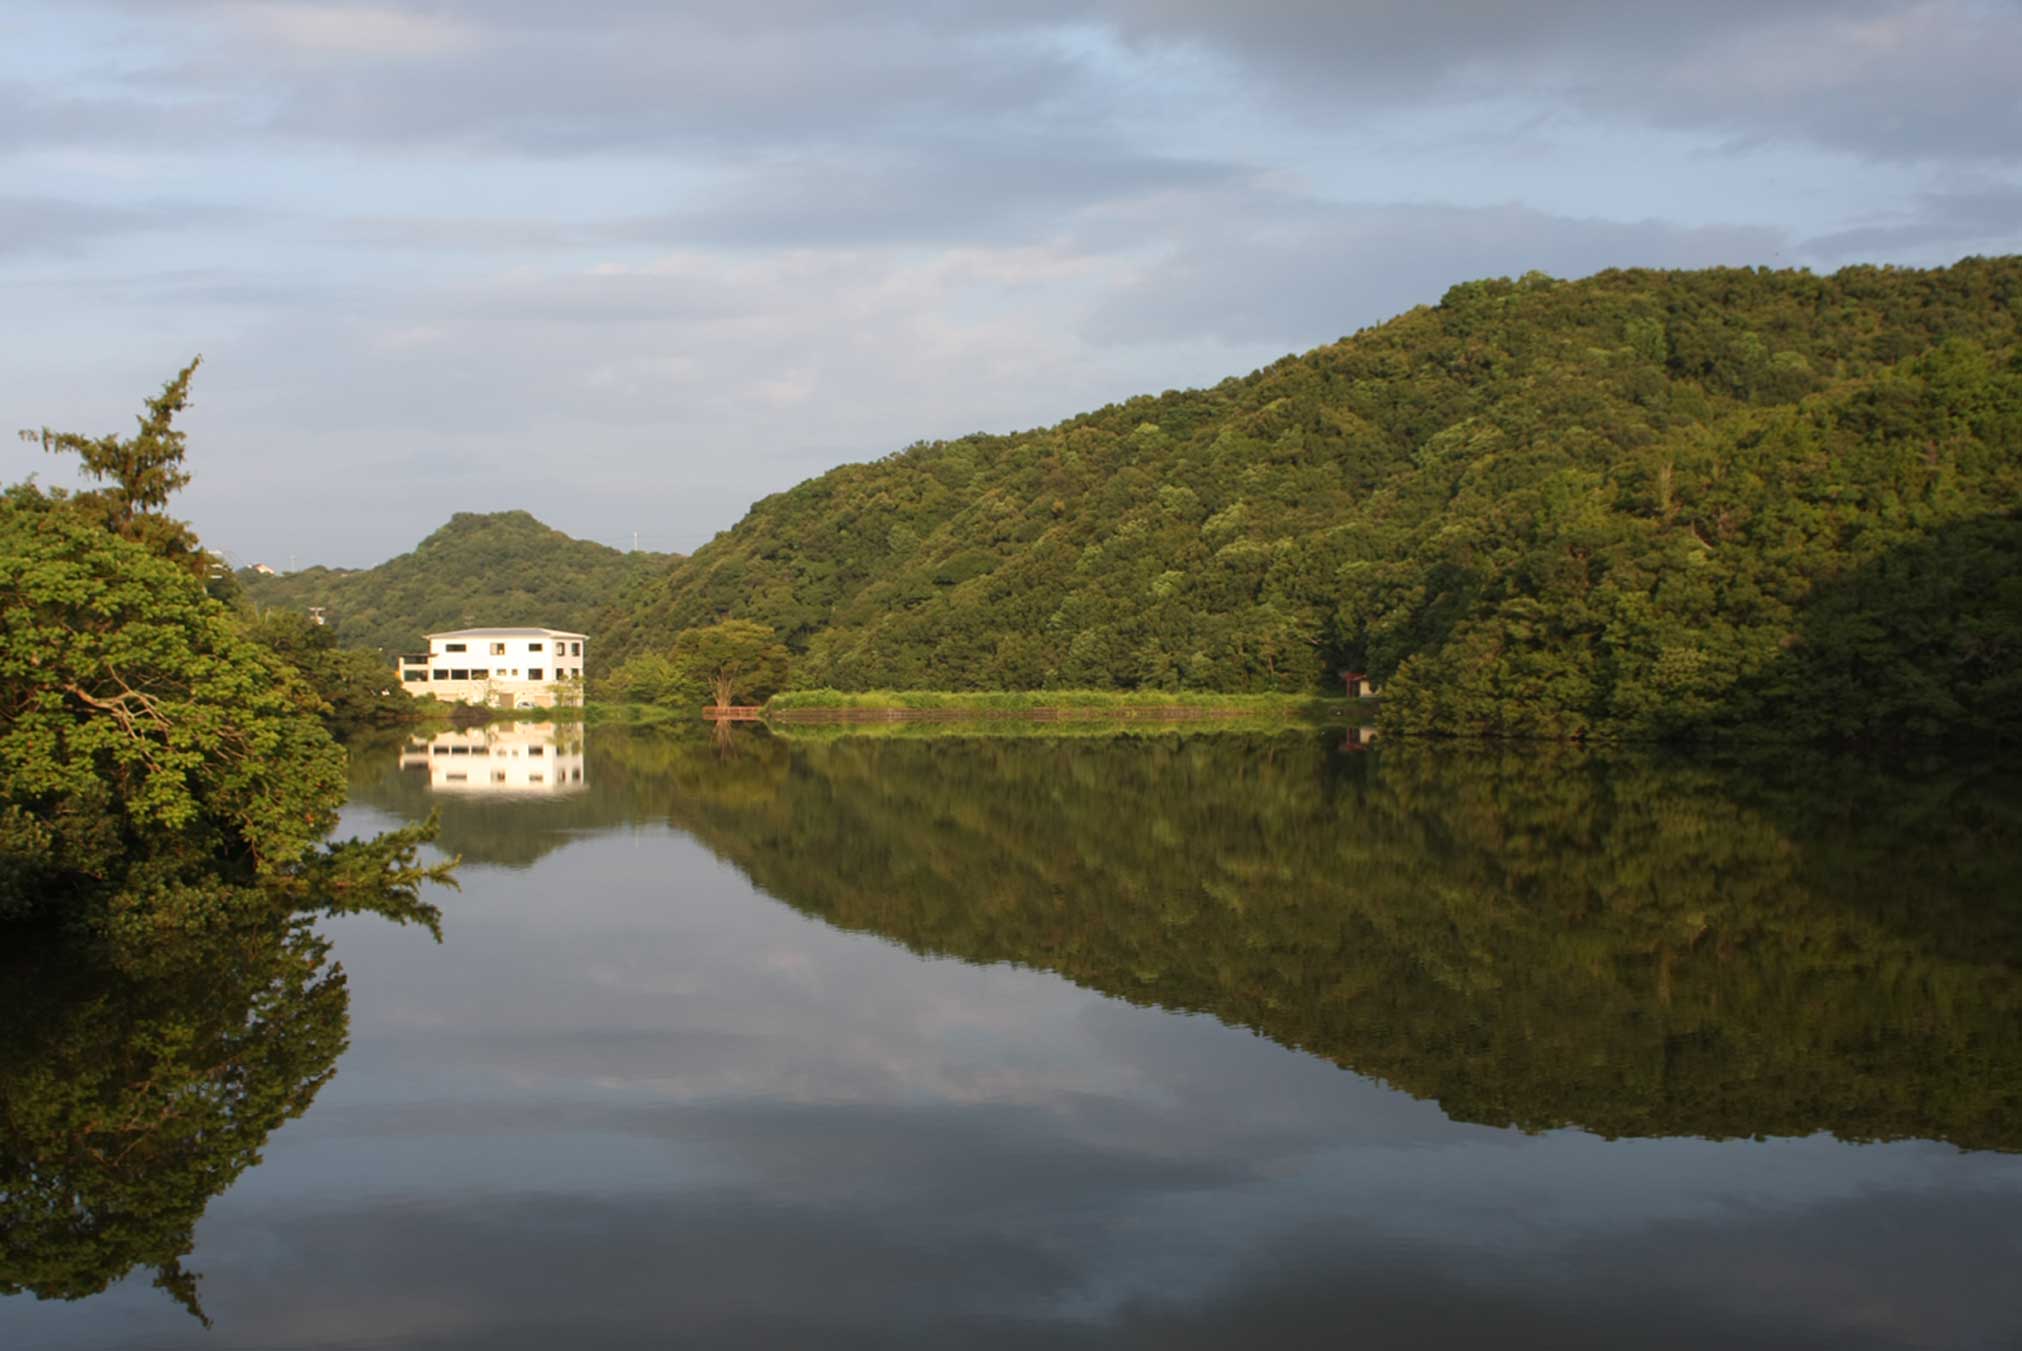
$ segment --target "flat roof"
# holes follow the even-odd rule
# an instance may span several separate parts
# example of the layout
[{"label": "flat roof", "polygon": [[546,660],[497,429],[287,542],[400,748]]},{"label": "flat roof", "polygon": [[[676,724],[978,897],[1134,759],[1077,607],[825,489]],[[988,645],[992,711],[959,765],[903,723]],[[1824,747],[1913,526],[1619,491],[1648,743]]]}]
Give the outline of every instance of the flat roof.
[{"label": "flat roof", "polygon": [[474,628],[430,633],[424,636],[428,639],[483,638],[518,637],[522,638],[539,637],[551,637],[575,639],[585,639],[587,635],[575,632],[533,627],[500,627],[496,628]]}]

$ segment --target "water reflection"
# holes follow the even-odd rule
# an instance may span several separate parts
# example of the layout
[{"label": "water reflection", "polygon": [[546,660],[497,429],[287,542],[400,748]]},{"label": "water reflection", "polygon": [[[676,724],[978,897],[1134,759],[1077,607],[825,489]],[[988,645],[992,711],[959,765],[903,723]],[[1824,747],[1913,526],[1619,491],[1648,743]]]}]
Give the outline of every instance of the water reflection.
[{"label": "water reflection", "polygon": [[[1436,1101],[1456,1119],[1537,1130],[1573,1124],[1604,1135],[1745,1137],[1831,1131],[1847,1139],[1933,1138],[1968,1147],[2022,1149],[2022,785],[2003,767],[1782,757],[1771,763],[1593,753],[1547,747],[1487,749],[1395,744],[1344,754],[1339,735],[956,740],[852,735],[787,739],[743,731],[733,755],[704,738],[612,737],[591,774],[601,786],[572,826],[656,820],[677,824],[788,905],[840,927],[877,933],[922,953],[1041,967],[1118,998],[1208,1014]],[[470,859],[524,855],[531,843],[498,817],[447,817],[443,839]],[[361,797],[417,812],[382,782],[359,785]]]},{"label": "water reflection", "polygon": [[398,752],[397,765],[403,771],[425,770],[431,793],[547,797],[583,791],[585,729],[579,724],[512,722],[452,730],[407,740]]},{"label": "water reflection", "polygon": [[194,1245],[194,1229],[209,1203],[253,1163],[276,1126],[304,1112],[333,1074],[347,1037],[347,993],[343,972],[328,961],[328,943],[301,922],[282,921],[166,943],[143,963],[115,959],[98,945],[64,940],[10,960],[0,972],[0,1291],[68,1301],[99,1292],[136,1266],[153,1272],[153,1283],[202,1319],[195,1274],[181,1264]]},{"label": "water reflection", "polygon": [[[1380,744],[1347,753],[1340,735],[964,738],[645,735],[592,728],[582,792],[555,797],[439,793],[388,744],[358,757],[355,817],[443,815],[443,846],[470,861],[440,948],[355,919],[323,925],[349,976],[351,1048],[336,1079],[317,1078],[345,1027],[273,1005],[310,1047],[298,1064],[251,1072],[262,1111],[315,1109],[267,1141],[198,1230],[208,1335],[136,1279],[76,1307],[0,1300],[0,1344],[45,1347],[716,1345],[1199,1346],[1309,1344],[1546,1346],[1999,1346],[2022,1333],[2008,1288],[2022,1226],[2016,962],[2022,793],[1999,766],[1717,761]],[[6,1091],[37,1104],[126,1045],[170,1045],[182,1023],[246,1027],[228,981],[219,1008],[103,1022],[98,1040],[9,1027]],[[24,1007],[85,1010],[90,999],[34,996]]]}]

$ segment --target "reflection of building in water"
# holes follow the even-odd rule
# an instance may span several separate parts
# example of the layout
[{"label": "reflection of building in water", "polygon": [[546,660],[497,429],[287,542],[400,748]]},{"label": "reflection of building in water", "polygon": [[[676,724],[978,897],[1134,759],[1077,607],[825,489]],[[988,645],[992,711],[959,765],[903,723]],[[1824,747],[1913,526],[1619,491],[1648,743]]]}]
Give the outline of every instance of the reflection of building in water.
[{"label": "reflection of building in water", "polygon": [[1377,739],[1378,729],[1372,725],[1348,727],[1341,749],[1348,751],[1362,751]]},{"label": "reflection of building in water", "polygon": [[432,737],[411,739],[399,754],[401,770],[426,768],[432,792],[510,795],[552,795],[580,791],[584,786],[584,732],[580,726],[558,726],[553,723],[515,723],[445,732]]},{"label": "reflection of building in water", "polygon": [[403,688],[415,696],[430,695],[443,700],[511,708],[551,707],[560,704],[581,705],[585,634],[541,628],[481,628],[427,634],[428,653],[400,656],[399,672]]}]

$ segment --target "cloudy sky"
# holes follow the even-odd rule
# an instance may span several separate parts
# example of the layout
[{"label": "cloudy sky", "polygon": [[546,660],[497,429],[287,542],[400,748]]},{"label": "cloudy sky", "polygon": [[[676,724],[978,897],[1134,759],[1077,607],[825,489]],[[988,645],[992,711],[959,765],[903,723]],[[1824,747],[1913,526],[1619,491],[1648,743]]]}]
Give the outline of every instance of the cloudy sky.
[{"label": "cloudy sky", "polygon": [[[8,0],[0,20],[0,421],[96,432],[125,428],[141,397],[201,351],[185,516],[240,562],[368,564],[405,549],[454,511],[522,507],[576,536],[686,551],[732,523],[752,500],[845,460],[875,458],[917,439],[1038,425],[1133,394],[1214,381],[1435,300],[1455,280],[1538,268],[1569,277],[1612,265],[1935,263],[2022,247],[2022,0],[1561,0],[1161,0],[719,5],[607,0]],[[11,438],[0,446],[0,478],[67,482],[61,465]]]}]

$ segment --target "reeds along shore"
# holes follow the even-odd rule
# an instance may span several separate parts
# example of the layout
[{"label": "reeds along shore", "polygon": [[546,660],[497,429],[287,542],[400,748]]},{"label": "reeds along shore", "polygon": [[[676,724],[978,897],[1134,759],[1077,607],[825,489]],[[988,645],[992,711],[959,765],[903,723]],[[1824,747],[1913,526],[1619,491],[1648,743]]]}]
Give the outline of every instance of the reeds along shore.
[{"label": "reeds along shore", "polygon": [[[847,723],[910,722],[952,723],[985,720],[1062,721],[1185,721],[1245,719],[1259,716],[1256,710],[1247,708],[1176,705],[1124,706],[1042,706],[1019,708],[961,707],[916,708],[900,707],[792,707],[749,712],[772,721]],[[711,717],[744,715],[746,710],[707,711]]]}]

